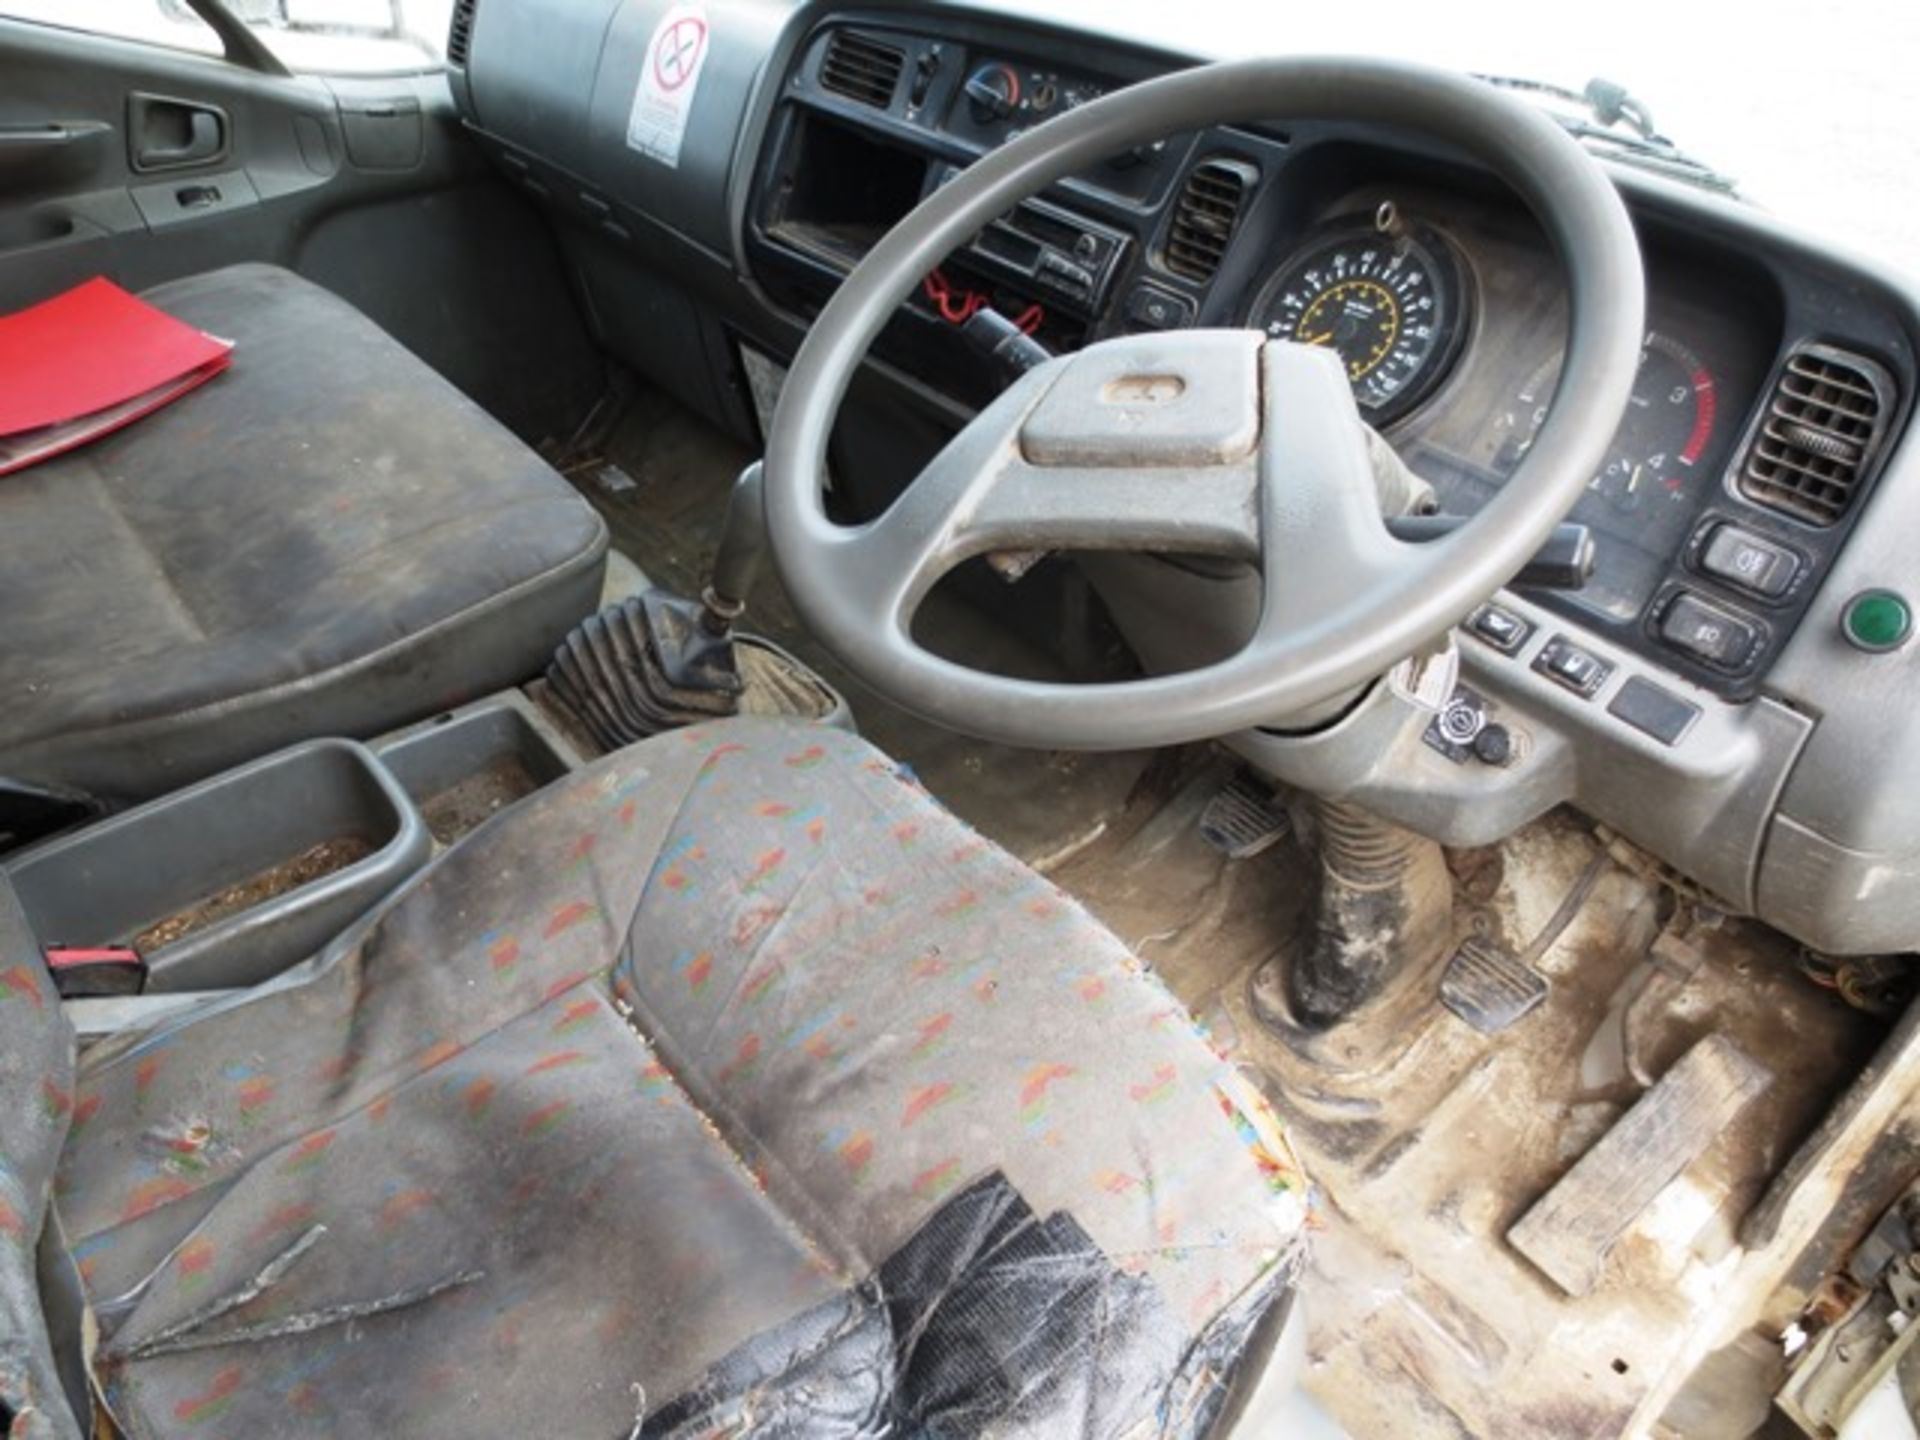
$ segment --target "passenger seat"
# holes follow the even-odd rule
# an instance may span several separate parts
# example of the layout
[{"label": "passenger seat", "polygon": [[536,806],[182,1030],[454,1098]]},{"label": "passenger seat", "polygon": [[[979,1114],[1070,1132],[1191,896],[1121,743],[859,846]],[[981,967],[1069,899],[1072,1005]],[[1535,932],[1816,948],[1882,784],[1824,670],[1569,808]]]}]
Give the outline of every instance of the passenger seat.
[{"label": "passenger seat", "polygon": [[170,406],[103,440],[0,481],[0,777],[73,785],[103,797],[138,798],[162,792],[305,736],[368,734],[535,675],[566,631],[597,606],[609,539],[603,521],[559,473],[347,302],[283,269],[250,263],[167,283],[145,293],[153,305],[236,344],[231,370]]}]

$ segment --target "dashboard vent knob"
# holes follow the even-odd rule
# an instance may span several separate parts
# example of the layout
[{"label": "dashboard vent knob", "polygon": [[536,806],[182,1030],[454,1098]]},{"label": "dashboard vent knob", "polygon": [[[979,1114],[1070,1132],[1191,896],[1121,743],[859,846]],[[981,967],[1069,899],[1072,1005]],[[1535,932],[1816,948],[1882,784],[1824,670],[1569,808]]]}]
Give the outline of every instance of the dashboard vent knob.
[{"label": "dashboard vent knob", "polygon": [[449,65],[455,68],[465,68],[468,61],[478,0],[457,0],[452,9],[446,46],[446,57]]},{"label": "dashboard vent knob", "polygon": [[1178,196],[1162,260],[1168,271],[1201,284],[1210,280],[1219,268],[1246,196],[1258,180],[1258,172],[1250,163],[1213,156],[1194,167],[1186,177]]},{"label": "dashboard vent knob", "polygon": [[823,89],[842,95],[859,103],[883,110],[889,108],[905,63],[905,53],[899,49],[857,32],[841,29],[834,32],[821,65],[820,82]]},{"label": "dashboard vent knob", "polygon": [[1793,351],[1778,377],[1762,423],[1737,479],[1741,493],[1756,504],[1815,526],[1829,526],[1844,518],[1851,506],[1893,410],[1893,383],[1883,367],[1856,354],[1823,345],[1808,345]]}]

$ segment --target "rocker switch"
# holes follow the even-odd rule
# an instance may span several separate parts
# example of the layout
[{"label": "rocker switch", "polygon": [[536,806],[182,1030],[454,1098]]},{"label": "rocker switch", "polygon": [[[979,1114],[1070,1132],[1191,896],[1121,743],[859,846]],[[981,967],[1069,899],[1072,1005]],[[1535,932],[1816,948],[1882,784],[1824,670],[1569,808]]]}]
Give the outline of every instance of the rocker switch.
[{"label": "rocker switch", "polygon": [[1575,644],[1564,635],[1555,635],[1543,647],[1531,666],[1582,698],[1590,698],[1602,687],[1613,668],[1606,662]]},{"label": "rocker switch", "polygon": [[1497,604],[1488,603],[1468,617],[1467,628],[1474,636],[1501,653],[1511,655],[1523,647],[1533,632],[1533,626],[1519,615]]}]

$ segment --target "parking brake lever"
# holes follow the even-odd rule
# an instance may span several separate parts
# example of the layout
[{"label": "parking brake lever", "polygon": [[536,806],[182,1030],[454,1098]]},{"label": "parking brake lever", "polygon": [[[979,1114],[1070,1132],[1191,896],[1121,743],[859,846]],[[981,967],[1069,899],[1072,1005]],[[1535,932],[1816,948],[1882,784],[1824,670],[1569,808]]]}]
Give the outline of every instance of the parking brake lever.
[{"label": "parking brake lever", "polygon": [[[1572,522],[1562,522],[1510,583],[1520,589],[1580,590],[1592,575],[1596,554],[1590,527]],[[1385,526],[1395,538],[1412,543],[1421,543],[1442,538],[1465,525],[1472,517],[1454,514],[1387,516]]]}]

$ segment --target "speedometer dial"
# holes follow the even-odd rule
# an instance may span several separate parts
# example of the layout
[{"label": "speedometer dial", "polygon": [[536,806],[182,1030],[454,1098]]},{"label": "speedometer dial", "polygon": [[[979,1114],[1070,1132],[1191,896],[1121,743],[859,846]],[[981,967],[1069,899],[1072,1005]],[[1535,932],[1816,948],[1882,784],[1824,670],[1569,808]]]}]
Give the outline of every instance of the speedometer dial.
[{"label": "speedometer dial", "polygon": [[1386,230],[1377,221],[1343,225],[1318,239],[1280,271],[1257,300],[1251,322],[1273,337],[1331,349],[1340,356],[1366,419],[1377,425],[1388,423],[1417,405],[1447,373],[1464,330],[1466,298],[1461,268],[1446,240],[1427,228],[1398,233],[1388,210]]}]

